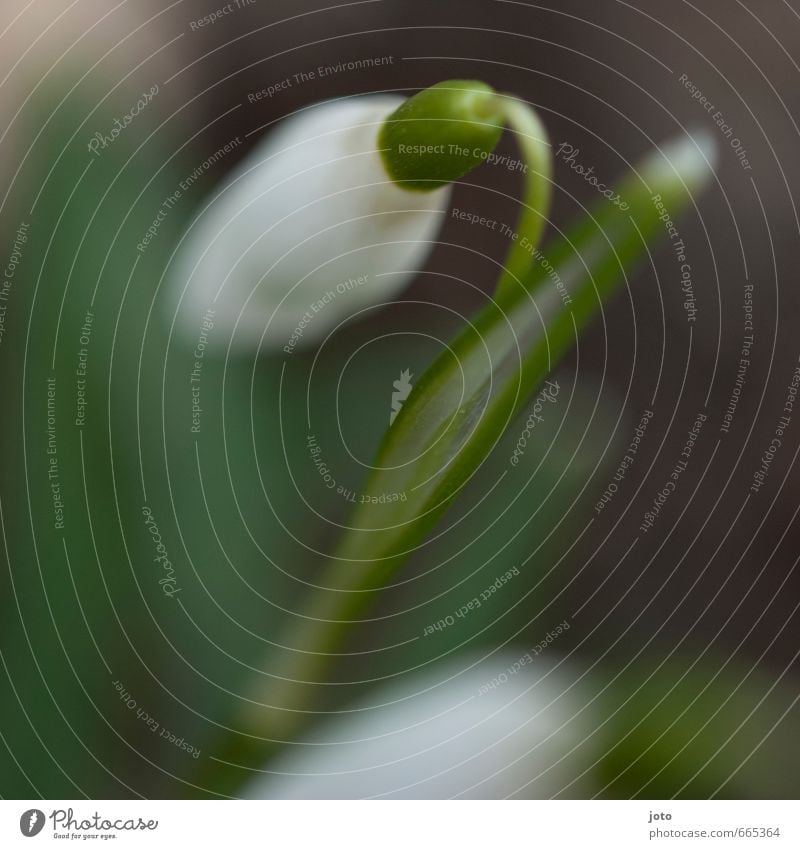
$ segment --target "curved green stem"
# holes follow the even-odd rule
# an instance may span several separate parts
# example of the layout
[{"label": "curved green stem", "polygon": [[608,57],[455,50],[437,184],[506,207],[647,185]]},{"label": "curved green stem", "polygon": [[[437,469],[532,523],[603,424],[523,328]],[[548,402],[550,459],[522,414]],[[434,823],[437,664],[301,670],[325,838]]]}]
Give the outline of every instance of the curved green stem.
[{"label": "curved green stem", "polygon": [[523,286],[533,255],[539,244],[548,219],[552,194],[553,157],[546,130],[535,110],[522,100],[511,96],[503,96],[503,110],[508,126],[514,132],[526,166],[526,175],[522,205],[515,233],[511,237],[512,243],[506,258],[504,270],[497,284],[496,295],[501,298],[510,297]]}]

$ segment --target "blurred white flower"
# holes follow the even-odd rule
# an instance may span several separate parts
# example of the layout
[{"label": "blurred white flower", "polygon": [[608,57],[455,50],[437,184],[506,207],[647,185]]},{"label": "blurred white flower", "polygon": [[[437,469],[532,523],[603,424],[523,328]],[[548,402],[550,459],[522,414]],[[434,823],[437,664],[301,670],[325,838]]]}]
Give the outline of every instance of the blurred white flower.
[{"label": "blurred white flower", "polygon": [[401,189],[387,174],[377,148],[377,137],[383,120],[403,102],[403,97],[376,95],[321,103],[285,120],[240,165],[187,233],[176,260],[175,284],[186,291],[177,323],[191,341],[196,337],[199,318],[207,309],[214,309],[215,333],[233,334],[233,345],[253,350],[263,338],[263,348],[292,350],[319,341],[343,320],[369,305],[387,302],[408,283],[424,263],[443,218],[450,187],[424,192]]},{"label": "blurred white flower", "polygon": [[452,798],[549,798],[558,794],[568,798],[588,798],[596,789],[589,774],[572,782],[594,760],[590,718],[575,684],[575,669],[563,663],[558,669],[539,661],[519,666],[519,655],[507,652],[480,662],[463,672],[465,660],[438,665],[401,683],[377,688],[369,701],[328,721],[317,731],[265,766],[265,772],[244,788],[246,798],[293,799],[342,799],[374,797],[430,799]]}]

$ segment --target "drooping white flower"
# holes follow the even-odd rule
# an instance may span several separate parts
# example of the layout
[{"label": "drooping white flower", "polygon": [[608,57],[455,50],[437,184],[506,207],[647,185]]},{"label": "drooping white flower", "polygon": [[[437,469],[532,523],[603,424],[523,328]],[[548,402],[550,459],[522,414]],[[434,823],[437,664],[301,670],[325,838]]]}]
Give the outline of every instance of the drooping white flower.
[{"label": "drooping white flower", "polygon": [[176,283],[184,293],[177,324],[191,337],[196,334],[199,314],[214,309],[215,333],[231,334],[236,347],[292,350],[321,341],[336,325],[369,305],[390,301],[421,269],[433,245],[448,202],[449,186],[430,191],[408,191],[389,178],[376,141],[383,121],[404,101],[402,97],[377,95],[320,103],[286,120],[248,156],[204,210],[185,237],[176,260]]},{"label": "drooping white flower", "polygon": [[520,664],[519,654],[505,652],[467,667],[464,661],[440,664],[401,683],[376,688],[369,699],[327,722],[265,765],[265,773],[251,781],[243,793],[247,798],[298,799],[413,798],[419,799],[466,798],[583,798],[597,790],[589,773],[581,775],[593,756],[591,720],[575,682],[575,669],[565,663],[557,667],[540,662]]}]

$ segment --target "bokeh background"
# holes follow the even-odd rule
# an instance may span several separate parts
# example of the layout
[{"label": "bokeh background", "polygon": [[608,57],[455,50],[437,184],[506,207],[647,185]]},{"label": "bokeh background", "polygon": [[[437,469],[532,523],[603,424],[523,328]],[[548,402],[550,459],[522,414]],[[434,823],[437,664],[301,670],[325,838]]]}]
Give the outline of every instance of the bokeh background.
[{"label": "bokeh background", "polygon": [[[547,728],[556,755],[533,753],[518,765],[498,737],[528,733],[542,722],[528,698],[542,689],[533,670],[514,678],[497,718],[480,720],[497,758],[432,779],[437,761],[414,756],[449,731],[432,725],[432,741],[404,743],[410,762],[374,785],[387,795],[793,797],[798,791],[798,488],[799,408],[758,492],[749,489],[777,427],[798,359],[797,217],[800,9],[795,1],[692,3],[480,0],[447,3],[376,0],[343,4],[252,0],[205,27],[190,25],[220,6],[203,2],[6,0],[0,13],[1,264],[14,263],[0,351],[0,562],[0,794],[13,798],[262,795],[369,795],[370,771],[384,756],[356,743],[358,771],[317,783],[287,773],[345,772],[348,740],[368,738],[377,714],[385,736],[475,698],[464,676],[486,682],[568,620],[541,663],[560,665],[550,693],[570,698]],[[673,249],[663,239],[556,372],[571,400],[557,405],[518,469],[497,484],[497,470],[517,442],[517,424],[448,517],[447,531],[419,550],[353,633],[330,687],[319,688],[308,744],[298,741],[271,774],[237,769],[208,758],[281,636],[347,516],[347,503],[322,491],[305,448],[306,379],[314,352],[292,358],[227,352],[227,340],[212,336],[205,375],[202,435],[190,433],[189,354],[169,332],[177,301],[170,260],[183,231],[229,174],[283,116],[323,99],[386,91],[408,93],[453,77],[482,79],[537,106],[555,145],[570,144],[606,183],[663,140],[703,126],[718,140],[720,158],[715,181],[678,223],[692,269],[698,320],[688,325]],[[314,430],[342,481],[357,489],[368,461],[386,429],[391,383],[404,368],[419,375],[439,350],[410,333],[448,339],[491,289],[507,243],[500,235],[448,218],[426,269],[396,305],[336,336],[316,366],[311,391]],[[452,205],[513,223],[521,178],[502,168],[483,167],[456,187]],[[558,159],[550,239],[597,199],[594,188]],[[647,534],[638,528],[675,464],[700,412],[708,416],[677,491]],[[136,248],[164,202],[196,167],[237,137],[242,143],[201,175],[170,210],[144,254]],[[180,600],[164,597],[141,507],[152,510],[179,580]],[[754,346],[731,426],[721,429],[739,372],[746,284],[752,284]],[[159,95],[101,156],[90,156],[86,145],[156,84]],[[521,573],[476,612],[432,636],[422,633],[514,567]],[[595,511],[645,410],[654,412],[637,458],[606,509]],[[65,528],[54,528],[47,380],[55,379],[55,428]],[[746,168],[723,131],[681,81],[683,74],[703,92],[747,152]],[[86,425],[74,425],[80,349],[88,349]],[[251,103],[248,95],[321,66],[335,69]],[[448,764],[466,760],[480,742],[451,745]],[[380,66],[348,70],[345,64],[378,56]],[[81,341],[88,311],[93,314],[89,344]],[[500,152],[516,155],[508,133]]]}]

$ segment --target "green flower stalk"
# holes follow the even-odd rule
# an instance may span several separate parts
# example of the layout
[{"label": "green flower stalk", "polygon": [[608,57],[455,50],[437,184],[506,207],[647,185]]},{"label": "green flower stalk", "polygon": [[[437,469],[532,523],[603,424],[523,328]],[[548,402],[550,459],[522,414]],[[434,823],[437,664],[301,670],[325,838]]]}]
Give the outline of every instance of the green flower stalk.
[{"label": "green flower stalk", "polygon": [[[648,242],[664,234],[654,196],[675,215],[710,176],[715,147],[709,137],[683,138],[649,155],[618,188],[630,206],[626,213],[602,201],[547,253],[570,297],[566,302],[540,265],[530,260],[544,228],[552,188],[550,152],[542,126],[531,108],[516,98],[496,94],[482,83],[453,81],[439,84],[413,97],[388,117],[378,135],[387,171],[399,185],[417,192],[434,190],[466,173],[496,146],[504,123],[514,130],[529,169],[518,227],[526,245],[511,247],[496,295],[420,378],[385,437],[363,489],[365,502],[356,507],[333,555],[324,566],[283,644],[265,666],[266,675],[248,696],[232,723],[237,733],[225,738],[216,760],[231,767],[223,776],[223,788],[232,791],[275,747],[293,739],[304,722],[312,718],[320,686],[330,681],[330,669],[361,613],[433,528],[503,435],[510,423],[576,340],[576,335],[599,311],[647,249]],[[401,493],[406,497],[387,504],[369,503],[383,493]],[[463,157],[451,144],[477,152],[477,156]]]},{"label": "green flower stalk", "polygon": [[404,102],[383,124],[378,139],[386,170],[399,186],[416,191],[432,191],[462,177],[491,156],[499,141],[505,125],[513,131],[525,161],[526,177],[519,221],[498,287],[499,297],[521,285],[533,251],[540,242],[549,210],[552,191],[552,154],[545,129],[534,110],[517,98],[496,93],[487,84],[477,81],[450,80],[432,86]]}]

